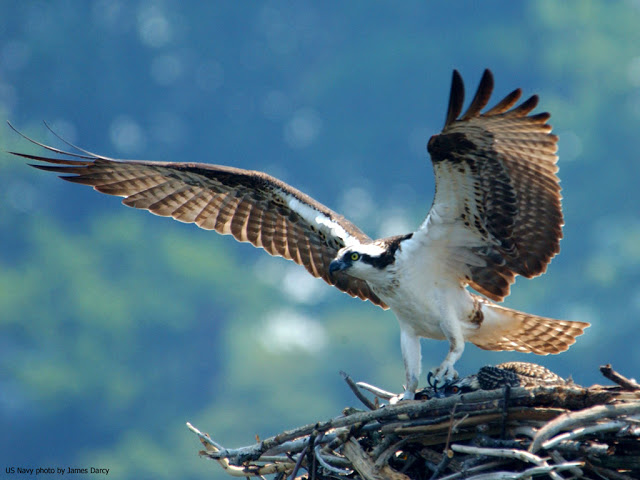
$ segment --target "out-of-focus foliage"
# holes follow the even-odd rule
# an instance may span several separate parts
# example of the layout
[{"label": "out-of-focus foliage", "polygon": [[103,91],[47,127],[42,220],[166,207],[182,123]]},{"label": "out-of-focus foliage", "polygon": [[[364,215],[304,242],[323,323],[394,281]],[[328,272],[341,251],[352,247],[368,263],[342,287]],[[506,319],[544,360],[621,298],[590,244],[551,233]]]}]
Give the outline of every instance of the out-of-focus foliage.
[{"label": "out-of-focus foliage", "polygon": [[[522,86],[526,94],[538,93],[559,138],[566,224],[562,252],[542,279],[518,281],[508,305],[539,314],[594,322],[592,329],[565,355],[547,358],[483,352],[470,345],[458,366],[462,374],[508,359],[537,361],[584,384],[598,381],[597,366],[610,361],[625,374],[637,375],[640,302],[640,158],[640,2],[615,2],[255,2],[101,1],[2,2],[0,9],[0,115],[37,140],[64,146],[39,123],[46,119],[61,136],[94,152],[117,157],[210,162],[267,171],[297,186],[363,226],[372,236],[409,231],[420,222],[432,200],[433,180],[424,144],[442,126],[452,68],[459,68],[472,92],[485,66],[495,71],[497,97]],[[248,443],[256,432],[264,437],[294,425],[333,415],[353,399],[337,373],[343,368],[356,378],[399,391],[403,375],[394,316],[332,290],[292,265],[225,237],[119,206],[117,201],[28,168],[18,158],[0,155],[0,430],[0,468],[15,466],[104,467],[116,478],[199,478],[222,473],[195,455],[199,445],[183,424],[189,420],[229,446]],[[424,341],[424,369],[438,365],[448,348],[443,342]],[[7,127],[0,127],[2,150],[37,151]]]}]

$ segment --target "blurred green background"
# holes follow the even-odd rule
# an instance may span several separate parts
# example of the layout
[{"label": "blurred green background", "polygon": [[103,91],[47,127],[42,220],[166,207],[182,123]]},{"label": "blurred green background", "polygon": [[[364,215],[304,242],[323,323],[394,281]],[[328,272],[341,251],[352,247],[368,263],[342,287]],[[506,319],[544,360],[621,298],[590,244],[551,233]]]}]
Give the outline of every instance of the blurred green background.
[{"label": "blurred green background", "polygon": [[[640,2],[364,2],[319,2],[71,1],[7,1],[0,1],[0,115],[34,138],[65,147],[42,126],[45,119],[61,136],[91,151],[118,158],[208,162],[266,171],[301,189],[356,222],[373,237],[410,231],[421,222],[432,201],[434,182],[425,144],[443,125],[452,68],[460,69],[472,94],[485,66],[495,71],[497,99],[517,87],[542,96],[539,111],[551,111],[554,132],[560,135],[560,162],[566,224],[561,255],[554,260],[545,276],[531,281],[519,279],[506,305],[542,315],[594,323],[573,348],[558,358],[484,352],[469,344],[457,368],[462,375],[505,360],[536,361],[585,385],[601,381],[597,366],[610,362],[625,375],[636,375],[640,366],[639,332],[640,292],[640,138]],[[188,420],[228,447],[241,446],[297,425],[336,416],[344,406],[357,403],[337,372],[399,392],[404,376],[394,315],[335,291],[296,266],[226,237],[120,206],[119,201],[26,167],[23,161],[2,153],[0,162],[0,466],[110,467],[109,478],[224,478],[217,464],[197,457],[200,442],[183,426]],[[0,125],[1,150],[39,151],[5,126]],[[448,349],[444,342],[423,341],[425,371],[439,364]]]}]

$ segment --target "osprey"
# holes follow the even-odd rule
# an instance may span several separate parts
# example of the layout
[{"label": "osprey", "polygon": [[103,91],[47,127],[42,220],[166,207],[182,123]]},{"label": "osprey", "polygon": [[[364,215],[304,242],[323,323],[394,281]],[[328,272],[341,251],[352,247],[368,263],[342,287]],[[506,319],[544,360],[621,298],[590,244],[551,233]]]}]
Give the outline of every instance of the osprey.
[{"label": "osprey", "polygon": [[[522,90],[515,90],[483,114],[493,89],[493,75],[485,69],[476,94],[463,115],[464,87],[460,74],[454,70],[445,128],[427,142],[436,178],[436,195],[427,217],[415,232],[373,241],[355,225],[302,192],[265,173],[209,164],[116,160],[79,149],[80,153],[70,153],[24,138],[66,159],[13,152],[17,156],[48,163],[31,165],[42,170],[62,173],[63,180],[92,186],[96,191],[125,198],[123,204],[229,235],[304,266],[309,273],[353,296],[394,311],[400,326],[401,347],[406,373],[405,399],[414,398],[421,370],[421,337],[449,341],[450,349],[442,364],[433,371],[437,380],[450,380],[457,376],[454,365],[462,354],[466,341],[488,350],[512,350],[543,355],[565,351],[590,324],[539,317],[496,305],[508,295],[517,274],[529,278],[542,274],[553,256],[558,254],[563,222],[556,162],[557,136],[550,134],[549,113],[529,114],[539,102],[536,95],[516,106]],[[470,292],[468,285],[481,295]]]}]

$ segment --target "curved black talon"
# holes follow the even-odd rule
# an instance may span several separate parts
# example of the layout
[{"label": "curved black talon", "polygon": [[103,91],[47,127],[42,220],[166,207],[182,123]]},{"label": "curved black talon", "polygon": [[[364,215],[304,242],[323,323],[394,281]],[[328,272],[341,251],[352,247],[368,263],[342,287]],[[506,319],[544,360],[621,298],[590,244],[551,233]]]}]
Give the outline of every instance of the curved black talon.
[{"label": "curved black talon", "polygon": [[438,383],[437,377],[434,383],[434,380],[433,382],[434,376],[434,375],[432,371],[429,371],[428,375],[427,376],[427,383],[436,393],[438,389],[437,387]]}]

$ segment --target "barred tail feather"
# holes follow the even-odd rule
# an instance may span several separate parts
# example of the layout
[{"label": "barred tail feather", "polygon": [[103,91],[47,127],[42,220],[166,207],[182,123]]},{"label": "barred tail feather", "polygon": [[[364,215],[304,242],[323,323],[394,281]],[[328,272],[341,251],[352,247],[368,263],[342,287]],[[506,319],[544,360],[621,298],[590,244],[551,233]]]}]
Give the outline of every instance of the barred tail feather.
[{"label": "barred tail feather", "polygon": [[567,350],[590,324],[585,322],[558,320],[532,315],[483,301],[482,306],[483,320],[479,328],[468,340],[484,350],[516,351],[541,355],[556,354]]}]

